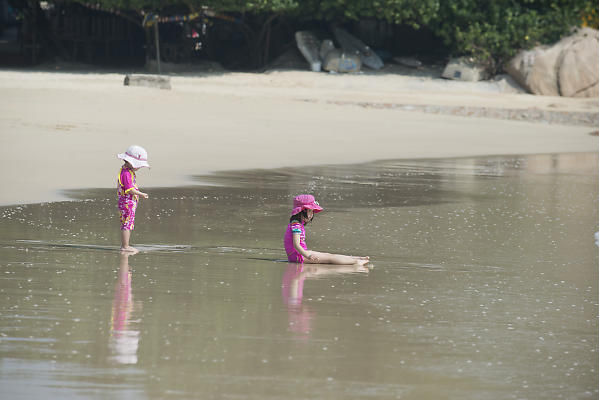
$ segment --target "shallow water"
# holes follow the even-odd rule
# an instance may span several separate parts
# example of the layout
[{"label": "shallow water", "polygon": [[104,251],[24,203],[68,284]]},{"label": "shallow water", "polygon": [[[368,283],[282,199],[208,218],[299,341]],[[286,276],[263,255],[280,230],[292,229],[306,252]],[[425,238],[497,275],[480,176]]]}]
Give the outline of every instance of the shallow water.
[{"label": "shallow water", "polygon": [[[599,398],[599,252],[593,233],[599,230],[599,153],[441,160],[392,161],[358,165],[236,172],[198,177],[199,187],[150,190],[151,199],[141,203],[132,240],[143,252],[130,257],[120,255],[114,190],[70,193],[78,201],[0,208],[0,398],[12,399],[48,398],[137,399],[281,399],[586,399]],[[310,248],[372,257],[374,268],[364,272],[351,267],[301,266],[286,263],[281,243],[293,195],[311,191],[325,209],[306,230]]]}]

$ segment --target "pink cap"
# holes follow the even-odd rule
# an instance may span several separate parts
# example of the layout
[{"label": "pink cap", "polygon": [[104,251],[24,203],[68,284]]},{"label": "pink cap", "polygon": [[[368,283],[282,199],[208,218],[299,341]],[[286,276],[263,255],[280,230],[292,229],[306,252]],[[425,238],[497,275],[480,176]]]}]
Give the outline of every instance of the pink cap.
[{"label": "pink cap", "polygon": [[315,200],[314,196],[307,194],[303,194],[295,197],[293,203],[293,208],[291,212],[292,216],[299,213],[305,209],[312,209],[316,213],[324,210]]}]

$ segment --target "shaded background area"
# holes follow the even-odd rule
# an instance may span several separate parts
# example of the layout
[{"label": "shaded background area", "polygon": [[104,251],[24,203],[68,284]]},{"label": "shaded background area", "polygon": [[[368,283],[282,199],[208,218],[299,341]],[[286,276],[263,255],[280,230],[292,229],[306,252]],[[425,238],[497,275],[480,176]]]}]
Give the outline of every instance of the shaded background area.
[{"label": "shaded background area", "polygon": [[[20,10],[10,7],[8,0],[1,0],[0,7],[4,9],[2,38],[0,42],[1,66],[21,66],[34,65],[60,60],[62,69],[73,63],[110,67],[142,67],[155,60],[155,40],[153,28],[141,25],[141,17],[134,12],[92,4],[65,1],[43,2],[42,7]],[[306,63],[296,44],[294,35],[297,30],[312,30],[324,39],[333,37],[329,22],[276,14],[240,15],[234,13],[159,24],[161,62],[176,64],[181,68],[214,68],[218,65],[230,70],[249,70],[268,67],[304,68]],[[427,28],[415,29],[407,25],[396,25],[374,19],[344,22],[344,26],[362,37],[368,44],[381,51],[381,55],[387,60],[393,55],[407,55],[420,54],[428,61],[440,61],[449,54],[440,38]],[[183,17],[191,14],[184,6],[166,6],[162,11],[163,15],[175,15]]]},{"label": "shaded background area", "polygon": [[[36,65],[43,62],[75,63],[83,63],[99,66],[143,66],[156,59],[156,42],[160,45],[162,62],[207,69],[206,62],[215,63],[232,70],[260,70],[272,66],[297,68],[302,60],[296,48],[293,34],[299,30],[313,30],[321,39],[332,38],[330,26],[343,26],[372,48],[386,62],[394,56],[416,56],[427,64],[446,61],[448,56],[470,56],[494,74],[502,71],[503,63],[522,49],[557,41],[574,26],[599,27],[599,14],[592,4],[586,0],[548,1],[533,2],[521,0],[512,2],[461,0],[403,0],[385,3],[324,1],[270,0],[260,2],[244,1],[147,1],[133,2],[114,0],[74,0],[34,1],[0,0],[0,28],[6,28],[9,32],[0,39],[0,65]],[[160,32],[154,32],[154,20],[159,22]]]}]

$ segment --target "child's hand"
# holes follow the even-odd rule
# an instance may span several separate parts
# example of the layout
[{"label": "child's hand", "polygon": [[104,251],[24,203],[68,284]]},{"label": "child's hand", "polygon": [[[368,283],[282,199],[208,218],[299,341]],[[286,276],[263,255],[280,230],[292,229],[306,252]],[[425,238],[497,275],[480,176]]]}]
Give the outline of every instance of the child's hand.
[{"label": "child's hand", "polygon": [[309,261],[314,262],[312,263],[317,263],[319,260],[317,256],[315,255],[313,254],[315,253],[310,253],[307,257]]},{"label": "child's hand", "polygon": [[140,193],[140,194],[143,198],[148,199],[148,194],[141,192]]}]

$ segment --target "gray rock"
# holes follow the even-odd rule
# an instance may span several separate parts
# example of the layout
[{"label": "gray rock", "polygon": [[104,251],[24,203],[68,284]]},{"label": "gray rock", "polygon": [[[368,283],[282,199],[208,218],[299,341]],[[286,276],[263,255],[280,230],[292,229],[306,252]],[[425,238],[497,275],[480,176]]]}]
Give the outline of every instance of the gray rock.
[{"label": "gray rock", "polygon": [[124,81],[124,86],[140,86],[156,88],[165,89],[171,89],[170,81],[170,77],[151,75],[126,75]]},{"label": "gray rock", "polygon": [[330,72],[349,73],[356,73],[360,71],[362,63],[361,58],[356,54],[348,54],[343,51],[339,49],[335,49],[328,52],[325,58],[322,68]]},{"label": "gray rock", "polygon": [[335,49],[335,47],[332,40],[330,39],[326,39],[322,41],[319,52],[319,57],[320,55],[321,60],[324,60],[329,52]]},{"label": "gray rock", "polygon": [[506,66],[506,71],[521,85],[531,93],[542,95],[577,97],[599,97],[599,31],[589,28],[582,28],[551,46],[539,46],[531,50],[519,52]]},{"label": "gray rock", "polygon": [[499,74],[501,75],[496,75],[493,79],[499,88],[501,92],[506,93],[527,93],[526,89],[525,89],[514,80],[510,75],[506,74]]},{"label": "gray rock", "polygon": [[417,59],[413,57],[393,57],[393,61],[394,61],[399,64],[405,66],[412,68],[418,68],[422,66],[422,62]]},{"label": "gray rock", "polygon": [[445,68],[442,74],[442,78],[472,82],[489,79],[489,75],[485,68],[475,63],[472,59],[465,57],[461,57],[459,58],[451,59]]}]

